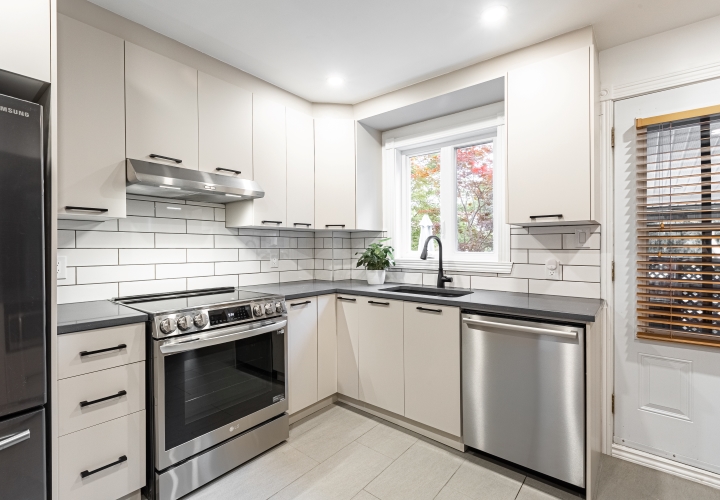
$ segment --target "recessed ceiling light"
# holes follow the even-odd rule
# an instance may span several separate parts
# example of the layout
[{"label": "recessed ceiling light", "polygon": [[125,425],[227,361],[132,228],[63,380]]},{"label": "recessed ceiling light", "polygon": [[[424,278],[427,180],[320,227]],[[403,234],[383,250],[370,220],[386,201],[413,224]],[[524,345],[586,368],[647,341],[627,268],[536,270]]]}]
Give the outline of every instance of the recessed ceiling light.
[{"label": "recessed ceiling light", "polygon": [[504,21],[507,16],[508,12],[507,6],[499,5],[494,5],[496,6],[489,7],[482,12],[481,18],[483,23],[487,25],[496,25]]},{"label": "recessed ceiling light", "polygon": [[344,81],[342,77],[336,76],[332,76],[327,79],[327,81],[328,85],[337,87],[343,85]]}]

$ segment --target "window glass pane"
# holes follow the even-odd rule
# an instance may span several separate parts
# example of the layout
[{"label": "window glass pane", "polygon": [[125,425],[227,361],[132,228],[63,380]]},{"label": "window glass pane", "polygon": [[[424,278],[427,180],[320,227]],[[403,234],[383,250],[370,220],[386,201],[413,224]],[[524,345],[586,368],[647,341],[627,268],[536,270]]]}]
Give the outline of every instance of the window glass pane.
[{"label": "window glass pane", "polygon": [[423,217],[427,215],[432,226],[431,234],[440,235],[440,152],[434,152],[425,154],[408,157],[410,168],[410,185],[411,251],[419,251],[419,242]]},{"label": "window glass pane", "polygon": [[457,250],[463,252],[493,252],[493,143],[488,143],[456,149],[457,203]]}]

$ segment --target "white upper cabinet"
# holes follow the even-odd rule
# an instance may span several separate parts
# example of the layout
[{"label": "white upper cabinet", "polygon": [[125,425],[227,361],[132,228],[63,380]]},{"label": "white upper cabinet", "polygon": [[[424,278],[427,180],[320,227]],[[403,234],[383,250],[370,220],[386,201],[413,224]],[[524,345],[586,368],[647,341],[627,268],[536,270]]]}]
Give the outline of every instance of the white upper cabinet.
[{"label": "white upper cabinet", "polygon": [[0,70],[11,72],[45,82],[50,82],[50,2],[46,0],[5,0],[0,2],[0,18],[2,25],[0,32]]},{"label": "white upper cabinet", "polygon": [[320,229],[355,229],[356,197],[355,164],[355,130],[354,119],[341,119],[321,118],[315,120],[315,228]]},{"label": "white upper cabinet", "polygon": [[585,47],[508,72],[507,88],[507,116],[508,224],[539,223],[553,221],[592,221],[591,206],[592,201],[591,128],[591,102],[590,47]]},{"label": "white upper cabinet", "polygon": [[290,108],[286,108],[287,160],[287,227],[310,228],[314,228],[314,200],[315,180],[314,135],[313,118]]},{"label": "white upper cabinet", "polygon": [[272,226],[287,226],[286,154],[286,111],[284,106],[269,100],[253,95],[253,160],[254,180],[259,183],[266,195],[262,198],[253,200],[253,225]]},{"label": "white upper cabinet", "polygon": [[198,76],[199,151],[199,170],[215,174],[221,174],[246,179],[253,179],[252,158],[252,94],[243,89],[207,74],[199,71]]},{"label": "white upper cabinet", "polygon": [[[198,169],[198,77],[197,70],[133,44],[125,41],[126,142],[126,154],[128,158],[157,162],[192,169]],[[157,155],[178,160],[182,163],[152,156]]]},{"label": "white upper cabinet", "polygon": [[124,40],[63,15],[58,15],[58,218],[97,220],[126,217],[124,65]]}]

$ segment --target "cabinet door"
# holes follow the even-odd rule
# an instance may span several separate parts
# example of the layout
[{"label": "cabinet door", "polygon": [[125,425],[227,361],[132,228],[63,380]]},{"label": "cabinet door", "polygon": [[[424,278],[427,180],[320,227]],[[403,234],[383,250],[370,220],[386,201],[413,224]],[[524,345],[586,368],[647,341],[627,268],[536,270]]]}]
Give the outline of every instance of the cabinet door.
[{"label": "cabinet door", "polygon": [[562,221],[591,220],[590,95],[589,48],[583,48],[508,72],[507,117],[508,143],[507,147],[509,224],[536,221],[530,216],[549,215],[562,215]]},{"label": "cabinet door", "polygon": [[[100,220],[112,218],[124,218],[126,213],[125,132],[124,47],[122,39],[60,14],[58,22],[58,218]],[[98,209],[98,211],[75,210],[67,207]]]},{"label": "cabinet door", "polygon": [[318,318],[318,400],[321,400],[338,392],[337,385],[338,376],[337,367],[337,326],[336,303],[335,295],[324,295],[317,298]]},{"label": "cabinet door", "polygon": [[355,183],[355,138],[354,121],[350,119],[315,119],[315,228],[320,229],[355,229],[355,204],[356,200]]},{"label": "cabinet door", "polygon": [[303,114],[290,108],[286,108],[287,156],[287,227],[314,227],[314,185],[315,181],[314,170],[314,133],[312,117]]},{"label": "cabinet door", "polygon": [[[199,153],[199,169],[206,172],[248,179],[253,179],[252,162],[252,93],[203,72],[198,72]],[[236,171],[232,172],[217,169],[226,169]]]},{"label": "cabinet door", "polygon": [[403,301],[398,301],[360,297],[359,302],[359,316],[362,320],[359,325],[359,399],[373,405],[400,415],[404,415],[404,379],[403,360],[404,356],[403,337]]},{"label": "cabinet door", "polygon": [[0,17],[2,24],[0,31],[0,69],[46,82],[50,82],[50,2],[46,0],[23,0],[19,1],[5,0],[0,3]]},{"label": "cabinet door", "polygon": [[288,402],[289,408],[288,413],[292,414],[318,401],[318,354],[317,301],[314,297],[287,302],[288,310],[288,325],[287,329],[288,341]]},{"label": "cabinet door", "polygon": [[459,308],[404,302],[404,353],[405,375],[405,417],[456,436],[461,436],[460,314]]},{"label": "cabinet door", "polygon": [[254,225],[281,226],[287,226],[286,199],[287,194],[286,183],[286,138],[285,107],[271,101],[253,95],[253,160],[254,180],[258,182],[265,192],[265,197],[253,201]]},{"label": "cabinet door", "polygon": [[358,332],[359,322],[357,297],[337,296],[336,304],[337,318],[337,392],[352,398],[358,399],[358,375],[359,345]]},{"label": "cabinet door", "polygon": [[[125,46],[126,124],[126,153],[128,158],[150,161],[198,170],[198,99],[197,70],[126,41]],[[182,163],[156,158],[150,158],[151,154],[178,159]]]}]

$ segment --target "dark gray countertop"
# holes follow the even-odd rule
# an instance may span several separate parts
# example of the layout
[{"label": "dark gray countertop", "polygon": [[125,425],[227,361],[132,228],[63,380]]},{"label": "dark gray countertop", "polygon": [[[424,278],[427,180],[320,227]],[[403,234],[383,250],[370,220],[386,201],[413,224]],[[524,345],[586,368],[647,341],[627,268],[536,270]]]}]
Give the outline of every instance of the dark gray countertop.
[{"label": "dark gray countertop", "polygon": [[341,293],[351,295],[360,295],[458,307],[480,312],[513,315],[526,317],[584,323],[592,323],[604,302],[600,299],[592,299],[509,292],[474,290],[472,294],[459,297],[438,297],[392,292],[385,292],[380,289],[397,286],[394,282],[382,285],[369,285],[364,281],[317,281],[309,281],[242,287],[247,290],[284,295],[288,300],[333,293]]},{"label": "dark gray countertop", "polygon": [[58,320],[58,334],[64,334],[110,327],[147,321],[148,317],[146,314],[106,300],[57,305]]}]

